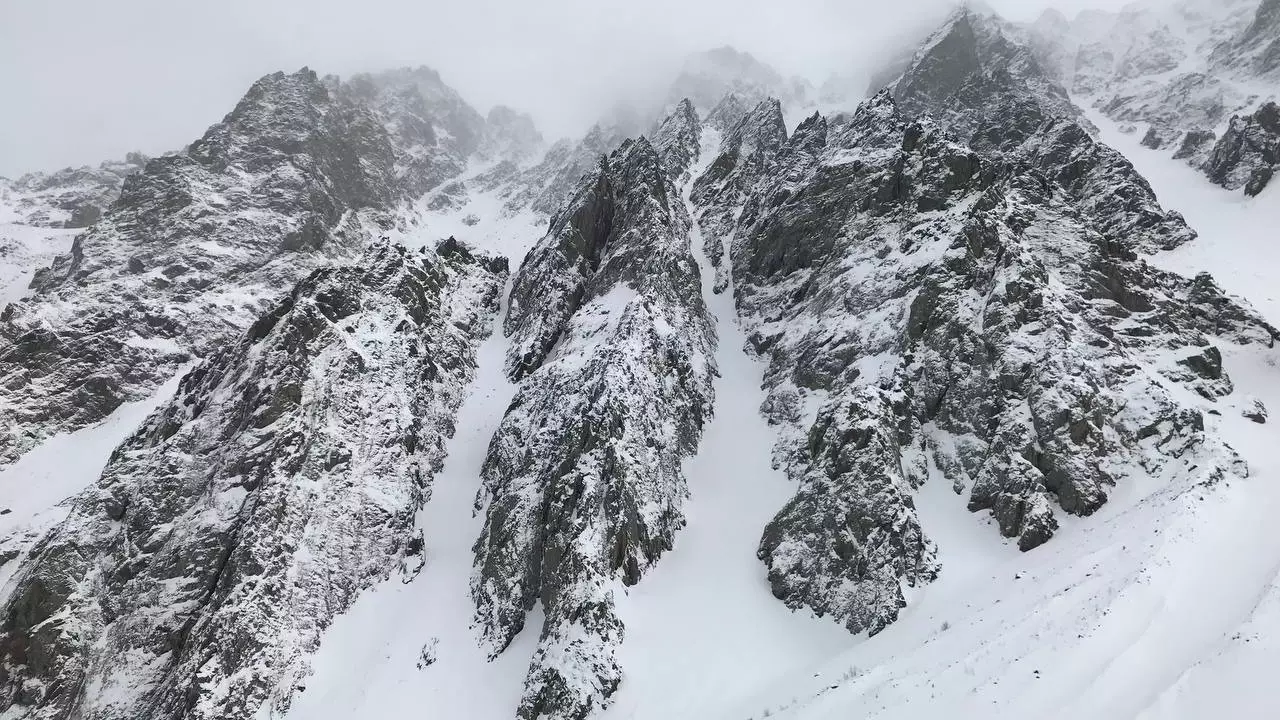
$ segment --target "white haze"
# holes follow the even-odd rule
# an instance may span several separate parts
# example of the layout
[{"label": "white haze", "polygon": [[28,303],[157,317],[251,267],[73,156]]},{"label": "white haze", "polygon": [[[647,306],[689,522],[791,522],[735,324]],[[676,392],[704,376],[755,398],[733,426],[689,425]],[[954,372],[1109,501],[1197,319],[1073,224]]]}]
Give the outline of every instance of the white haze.
[{"label": "white haze", "polygon": [[[341,74],[423,63],[435,68],[481,112],[500,102],[530,112],[549,139],[580,133],[607,107],[627,97],[651,97],[670,81],[686,53],[726,44],[751,52],[787,75],[799,74],[819,84],[834,72],[859,77],[903,37],[940,20],[951,0],[727,0],[619,2],[615,0],[426,0],[230,0],[218,4],[165,0],[0,0],[0,83],[6,99],[0,110],[0,175],[102,161],[135,149],[154,154],[183,147],[226,113],[253,80],[269,72],[309,66],[319,72]],[[1015,20],[1033,17],[1049,5],[1071,12],[1086,7],[1118,7],[1121,0],[993,0],[989,3]]]}]

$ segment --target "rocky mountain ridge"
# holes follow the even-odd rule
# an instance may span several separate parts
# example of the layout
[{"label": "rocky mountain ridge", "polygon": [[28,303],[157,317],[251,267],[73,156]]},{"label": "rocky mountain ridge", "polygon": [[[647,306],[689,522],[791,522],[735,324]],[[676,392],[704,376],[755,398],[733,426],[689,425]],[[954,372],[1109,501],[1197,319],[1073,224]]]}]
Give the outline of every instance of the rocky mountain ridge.
[{"label": "rocky mountain ridge", "polygon": [[[716,411],[717,333],[702,280],[729,299],[762,369],[763,415],[777,432],[773,457],[796,491],[743,551],[759,560],[759,589],[794,611],[830,619],[833,632],[880,635],[949,570],[947,537],[920,508],[921,494],[937,486],[959,516],[1026,553],[1054,551],[1054,536],[1145,481],[1200,488],[1227,486],[1251,472],[1209,416],[1220,414],[1240,382],[1223,359],[1233,351],[1272,354],[1280,332],[1204,274],[1188,278],[1158,268],[1148,256],[1202,240],[1122,155],[1099,141],[1036,34],[968,8],[953,15],[855,112],[785,123],[803,93],[743,53],[714,50],[678,79],[668,114],[652,122],[622,113],[535,159],[542,139],[528,117],[500,106],[483,117],[428,68],[337,79],[306,70],[263,77],[229,115],[182,152],[154,159],[123,181],[119,199],[0,318],[0,459],[10,463],[52,435],[91,425],[193,362],[176,393],[113,453],[98,480],[73,498],[65,520],[6,561],[17,565],[0,603],[0,711],[16,720],[286,717],[326,630],[366,592],[414,579],[434,558],[419,522],[464,396],[476,392],[477,344],[495,328],[504,336],[503,372],[514,387],[474,475],[479,536],[470,538],[469,635],[493,660],[513,652],[522,633],[537,634],[510,718],[584,720],[613,713],[634,666],[631,608],[698,518],[686,510],[699,479],[687,470]],[[430,214],[472,212],[485,192],[495,214],[530,211],[549,219],[521,257],[482,253],[476,236],[434,237]],[[1274,119],[1265,106],[1220,141],[1223,182],[1255,183]],[[453,662],[422,639],[421,672]],[[1260,33],[1244,34],[1241,47],[1266,57]],[[425,204],[426,225],[408,220]]]}]

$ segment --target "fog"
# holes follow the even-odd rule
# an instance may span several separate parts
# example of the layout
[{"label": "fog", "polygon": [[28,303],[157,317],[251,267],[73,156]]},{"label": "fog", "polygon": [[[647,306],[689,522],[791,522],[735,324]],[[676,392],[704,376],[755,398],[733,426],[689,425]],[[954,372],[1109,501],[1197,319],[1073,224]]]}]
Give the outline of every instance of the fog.
[{"label": "fog", "polygon": [[[728,44],[750,52],[787,75],[799,74],[819,84],[832,73],[860,74],[906,35],[938,21],[949,9],[949,0],[648,0],[639,3],[610,0],[425,0],[229,0],[219,3],[178,0],[0,0],[0,175],[102,161],[135,149],[154,154],[183,147],[229,110],[253,80],[269,72],[309,66],[321,73],[347,74],[396,66],[425,64],[435,68],[481,112],[500,102],[530,112],[549,139],[581,132],[606,108],[621,100],[656,93],[672,79],[686,53]],[[1086,7],[1118,7],[1122,0],[987,0],[1010,19],[1030,19],[1050,4],[1070,13]]]}]

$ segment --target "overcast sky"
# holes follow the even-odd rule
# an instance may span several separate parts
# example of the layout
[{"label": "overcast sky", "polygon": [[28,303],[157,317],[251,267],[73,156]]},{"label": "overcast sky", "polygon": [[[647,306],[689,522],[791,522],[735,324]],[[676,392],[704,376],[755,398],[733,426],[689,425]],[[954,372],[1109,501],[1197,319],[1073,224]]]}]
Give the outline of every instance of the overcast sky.
[{"label": "overcast sky", "polygon": [[[800,73],[819,83],[833,71],[855,71],[911,26],[945,14],[950,0],[265,0],[111,0],[0,0],[0,176],[98,161],[136,149],[152,154],[182,147],[227,113],[251,82],[265,73],[308,65],[319,72],[342,74],[402,65],[430,64],[482,112],[498,101],[531,112],[548,138],[578,133],[602,110],[631,93],[670,81],[681,56],[725,43],[753,53],[787,74]],[[1086,7],[1119,7],[1124,0],[987,0],[1012,19],[1033,17],[1049,4],[1070,12]]]}]

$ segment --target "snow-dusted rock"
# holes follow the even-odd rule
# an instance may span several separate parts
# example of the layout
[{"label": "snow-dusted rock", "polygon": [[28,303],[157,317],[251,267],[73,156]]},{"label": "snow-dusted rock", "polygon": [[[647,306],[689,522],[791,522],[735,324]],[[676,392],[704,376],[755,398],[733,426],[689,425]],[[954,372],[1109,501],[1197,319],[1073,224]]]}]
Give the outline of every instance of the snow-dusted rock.
[{"label": "snow-dusted rock", "polygon": [[671,114],[667,116],[651,134],[651,143],[658,154],[668,174],[677,185],[683,185],[687,178],[689,169],[698,158],[700,150],[701,123],[696,110],[690,100],[684,99],[679,102]]},{"label": "snow-dusted rock", "polygon": [[1206,432],[1201,411],[1167,386],[1171,380],[1212,399],[1230,387],[1213,342],[1274,343],[1277,331],[1226,298],[1207,276],[1191,281],[1151,268],[1114,240],[1093,207],[1054,179],[1060,168],[960,143],[929,119],[912,119],[886,91],[867,103],[836,132],[797,131],[748,200],[731,249],[740,310],[755,346],[768,360],[766,413],[784,431],[778,457],[801,488],[765,531],[760,548],[775,593],[787,603],[833,616],[852,630],[878,631],[894,620],[907,599],[903,590],[930,581],[938,569],[934,548],[912,502],[932,463],[974,511],[989,511],[1003,533],[1028,551],[1053,536],[1058,511],[1088,516],[1106,502],[1109,489],[1131,473],[1188,472],[1194,466],[1238,471],[1239,463],[1219,438]]},{"label": "snow-dusted rock", "polygon": [[129,153],[122,161],[106,161],[96,167],[65,168],[51,173],[28,173],[11,182],[0,179],[11,194],[12,205],[25,225],[50,227],[83,228],[95,223],[119,196],[125,178],[141,170],[148,160],[141,153]]},{"label": "snow-dusted rock", "polygon": [[351,266],[316,270],[237,341],[220,349],[183,379],[179,393],[113,454],[98,483],[76,498],[68,517],[33,548],[16,577],[1,615],[0,698],[8,717],[42,718],[250,720],[267,709],[284,710],[307,674],[307,658],[327,625],[362,589],[402,568],[421,567],[423,549],[413,527],[415,513],[430,494],[430,479],[443,460],[443,445],[474,369],[474,347],[489,331],[506,265],[474,256],[454,244],[435,253],[382,244]]},{"label": "snow-dusted rock", "polygon": [[[33,295],[8,307],[0,318],[0,427],[0,461],[10,461],[51,433],[80,427],[103,418],[123,402],[145,396],[192,355],[205,356],[241,332],[297,282],[316,268],[355,258],[390,220],[386,212],[454,169],[453,149],[425,145],[433,132],[427,118],[439,115],[458,143],[465,139],[468,113],[431,82],[439,78],[427,70],[358,78],[344,85],[305,69],[293,74],[275,73],[256,82],[235,109],[183,152],[149,161],[143,171],[129,176],[110,214],[77,237],[70,253],[35,275]],[[444,97],[443,111],[430,104],[423,92]]]},{"label": "snow-dusted rock", "polygon": [[1052,170],[1047,176],[1074,197],[1080,210],[1091,215],[1096,226],[1113,242],[1142,251],[1175,247],[1196,237],[1180,214],[1162,209],[1148,183],[1121,154],[1093,139],[1090,127],[1062,88],[1051,79],[1015,29],[998,18],[969,10],[960,10],[929,40],[905,73],[890,88],[899,107],[913,115],[928,115],[980,153],[996,152],[1013,162]]},{"label": "snow-dusted rock", "polygon": [[1266,103],[1277,101],[1277,83],[1280,79],[1280,3],[1275,0],[1180,0],[1170,4],[1136,3],[1116,12],[1090,11],[1069,22],[1059,15],[1047,16],[1028,28],[1031,45],[1050,73],[1086,101],[1117,122],[1146,126],[1149,148],[1175,151],[1176,156],[1204,169],[1211,179],[1234,190],[1245,186],[1246,182],[1226,182],[1219,168],[1206,162],[1206,154],[1187,146],[1202,146],[1206,132],[1222,132],[1233,116],[1250,116]]},{"label": "snow-dusted rock", "polygon": [[1204,169],[1212,181],[1229,189],[1244,189],[1245,195],[1256,196],[1269,184],[1280,166],[1280,104],[1269,102],[1250,115],[1233,117],[1226,132],[1213,148],[1204,163]]},{"label": "snow-dusted rock", "polygon": [[616,653],[625,631],[613,595],[638,581],[667,549],[684,523],[682,508],[687,492],[681,462],[695,451],[712,402],[714,331],[702,300],[698,269],[690,251],[690,222],[683,203],[656,150],[643,138],[625,143],[584,180],[541,242],[529,253],[515,278],[506,329],[512,340],[508,369],[522,383],[489,447],[480,502],[487,519],[476,546],[472,593],[477,605],[476,619],[495,653],[501,652],[524,626],[527,613],[540,601],[546,616],[518,714],[527,720],[584,718],[608,704],[623,675]]},{"label": "snow-dusted rock", "polygon": [[371,110],[386,130],[387,138],[393,149],[396,187],[406,199],[417,199],[430,189],[463,173],[470,157],[481,150],[488,128],[484,118],[469,105],[430,68],[420,67],[354,76],[343,84],[333,77],[326,80],[337,95]]},{"label": "snow-dusted rock", "polygon": [[787,134],[780,103],[777,99],[765,99],[758,104],[724,134],[717,156],[706,172],[696,179],[691,194],[704,240],[704,251],[717,271],[716,290],[720,293],[727,285],[726,269],[722,266],[725,244],[733,232],[734,223],[755,183],[768,170],[787,139]]}]

